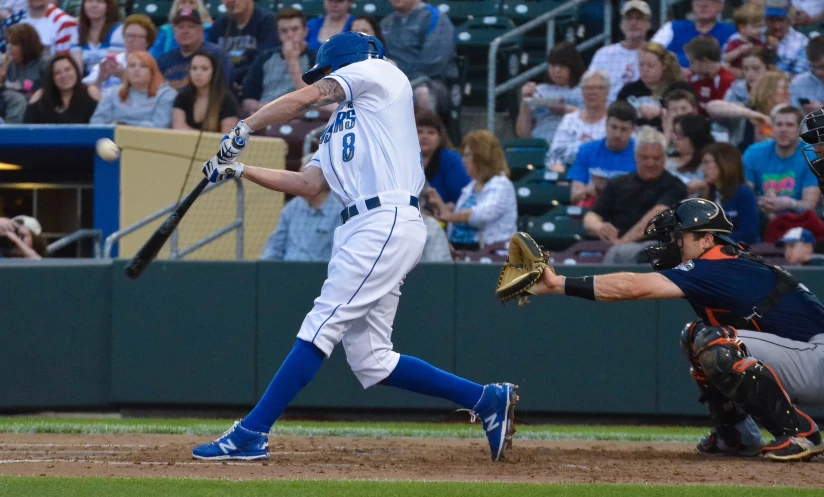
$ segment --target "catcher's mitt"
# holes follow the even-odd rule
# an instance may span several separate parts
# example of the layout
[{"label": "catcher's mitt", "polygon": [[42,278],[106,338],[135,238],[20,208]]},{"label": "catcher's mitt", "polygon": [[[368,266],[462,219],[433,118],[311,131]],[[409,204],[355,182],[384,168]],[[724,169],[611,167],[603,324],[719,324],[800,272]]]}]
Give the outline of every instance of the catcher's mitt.
[{"label": "catcher's mitt", "polygon": [[496,296],[503,302],[518,298],[520,306],[527,302],[527,295],[535,295],[533,287],[541,278],[545,270],[550,270],[555,275],[554,269],[548,262],[549,255],[526,233],[518,231],[510,239],[508,260],[504,265],[499,277],[496,292]]}]

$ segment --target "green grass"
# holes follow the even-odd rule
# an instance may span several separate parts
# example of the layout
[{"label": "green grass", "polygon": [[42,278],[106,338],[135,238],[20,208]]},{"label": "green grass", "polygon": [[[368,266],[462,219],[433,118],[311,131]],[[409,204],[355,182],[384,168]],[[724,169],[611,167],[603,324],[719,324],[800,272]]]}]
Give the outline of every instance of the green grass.
[{"label": "green grass", "polygon": [[604,496],[635,497],[662,496],[673,497],[749,497],[754,495],[770,497],[799,497],[821,495],[821,490],[780,487],[769,488],[757,487],[614,485],[550,485],[495,483],[460,483],[391,481],[387,482],[365,481],[246,481],[242,482],[168,479],[125,479],[26,477],[2,477],[0,481],[0,496],[69,497],[105,496],[110,497],[150,497],[154,496],[199,497],[238,495],[249,497],[293,496],[298,497],[361,497],[369,495],[416,497],[436,497],[440,496],[461,497],[538,497],[553,496],[576,497],[600,497]]},{"label": "green grass", "polygon": [[[231,420],[129,418],[125,419],[97,418],[80,418],[0,417],[0,432],[11,433],[70,433],[93,434],[184,434],[206,436],[219,435],[231,426]],[[273,434],[284,436],[396,437],[435,438],[482,438],[483,434],[479,424],[425,423],[323,422],[283,421],[275,425]],[[660,442],[695,442],[708,431],[699,427],[647,426],[559,425],[518,425],[515,438],[525,440],[582,440]]]}]

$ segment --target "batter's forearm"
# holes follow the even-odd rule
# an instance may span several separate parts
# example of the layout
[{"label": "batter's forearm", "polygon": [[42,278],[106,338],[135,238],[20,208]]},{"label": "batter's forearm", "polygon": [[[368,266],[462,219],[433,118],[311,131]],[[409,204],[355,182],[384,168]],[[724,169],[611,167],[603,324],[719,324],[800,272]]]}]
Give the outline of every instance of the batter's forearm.
[{"label": "batter's forearm", "polygon": [[345,93],[338,83],[333,79],[325,78],[311,85],[287,94],[267,104],[244,121],[253,132],[271,125],[282,123],[294,118],[309,110],[330,104],[343,102],[346,98]]},{"label": "batter's forearm", "polygon": [[325,185],[319,178],[319,176],[306,173],[300,173],[291,171],[267,169],[253,166],[245,166],[242,177],[267,189],[297,196],[304,196],[311,197],[320,194],[323,190]]}]

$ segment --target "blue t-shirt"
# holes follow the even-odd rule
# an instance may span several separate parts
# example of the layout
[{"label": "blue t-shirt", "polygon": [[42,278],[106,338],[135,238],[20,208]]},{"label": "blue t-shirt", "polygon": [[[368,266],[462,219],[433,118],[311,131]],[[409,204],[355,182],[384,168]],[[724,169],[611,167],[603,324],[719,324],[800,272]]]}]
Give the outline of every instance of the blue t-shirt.
[{"label": "blue t-shirt", "polygon": [[800,141],[793,156],[781,158],[776,154],[775,140],[772,140],[751,145],[743,155],[746,180],[753,184],[756,194],[760,196],[772,190],[778,196],[789,196],[797,200],[802,199],[802,190],[807,187],[817,187],[819,181],[810,170],[804,157]]},{"label": "blue t-shirt", "polygon": [[443,149],[440,153],[439,159],[440,159],[439,169],[429,181],[429,186],[435,189],[445,203],[456,203],[464,186],[466,186],[471,180],[462,161],[461,155],[456,151],[447,149]]},{"label": "blue t-shirt", "polygon": [[[676,20],[671,23],[673,34],[673,40],[668,44],[667,49],[673,52],[677,57],[681,66],[685,68],[689,67],[689,62],[684,51],[684,46],[692,40],[702,34],[696,29],[694,21],[680,20]],[[722,48],[730,37],[737,32],[735,26],[731,24],[721,22],[717,22],[713,28],[706,34],[717,39]]]},{"label": "blue t-shirt", "polygon": [[572,182],[572,180],[587,184],[591,181],[591,173],[609,178],[628,173],[636,172],[636,164],[634,152],[634,140],[630,140],[628,147],[619,152],[613,152],[606,147],[606,138],[582,144],[572,166],[565,177]]},{"label": "blue t-shirt", "polygon": [[[775,283],[775,273],[767,266],[743,259],[725,255],[721,250],[721,246],[716,246],[698,259],[689,261],[675,268],[661,271],[663,275],[680,288],[699,317],[709,324],[723,324],[731,322],[729,318],[746,318],[752,311],[771,291]],[[807,342],[814,336],[824,332],[824,305],[802,285],[798,285],[792,292],[787,294],[757,322],[760,331],[793,340]]]},{"label": "blue t-shirt", "polygon": [[[307,21],[307,31],[306,40],[308,48],[316,52],[317,52],[324,41],[318,40],[318,36],[322,28],[326,16],[311,19]],[[347,32],[351,30],[351,25],[356,16],[350,15],[343,28],[342,32]]]},{"label": "blue t-shirt", "polygon": [[234,79],[240,86],[249,67],[257,55],[264,50],[280,46],[274,14],[266,11],[256,6],[248,23],[239,30],[236,22],[230,22],[229,16],[225,14],[215,20],[212,28],[207,35],[207,41],[218,45],[221,49],[225,46],[227,55],[234,69]]},{"label": "blue t-shirt", "polygon": [[749,185],[742,183],[738,188],[733,197],[726,201],[721,201],[720,197],[713,200],[721,205],[733,225],[733,229],[731,236],[735,241],[750,244],[760,243],[761,239],[760,234],[760,224],[759,211],[755,193]]}]

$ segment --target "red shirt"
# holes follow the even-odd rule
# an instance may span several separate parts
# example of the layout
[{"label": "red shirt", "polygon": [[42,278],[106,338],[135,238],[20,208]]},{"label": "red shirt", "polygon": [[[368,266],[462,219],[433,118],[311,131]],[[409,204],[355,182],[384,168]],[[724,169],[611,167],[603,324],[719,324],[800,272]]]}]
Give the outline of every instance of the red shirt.
[{"label": "red shirt", "polygon": [[697,75],[691,77],[690,84],[696,96],[700,112],[704,115],[706,115],[705,107],[707,102],[714,100],[719,100],[723,99],[727,91],[735,80],[733,73],[726,69],[721,67],[716,75],[712,78],[703,78]]},{"label": "red shirt", "polygon": [[[761,47],[765,46],[765,43],[760,40],[753,41],[749,40],[745,41],[739,37],[734,39],[732,37],[725,46],[724,53],[732,52],[734,50],[738,48],[747,42],[752,43],[753,45]],[[740,56],[729,64],[733,67],[739,69],[741,68],[744,56]]]}]

